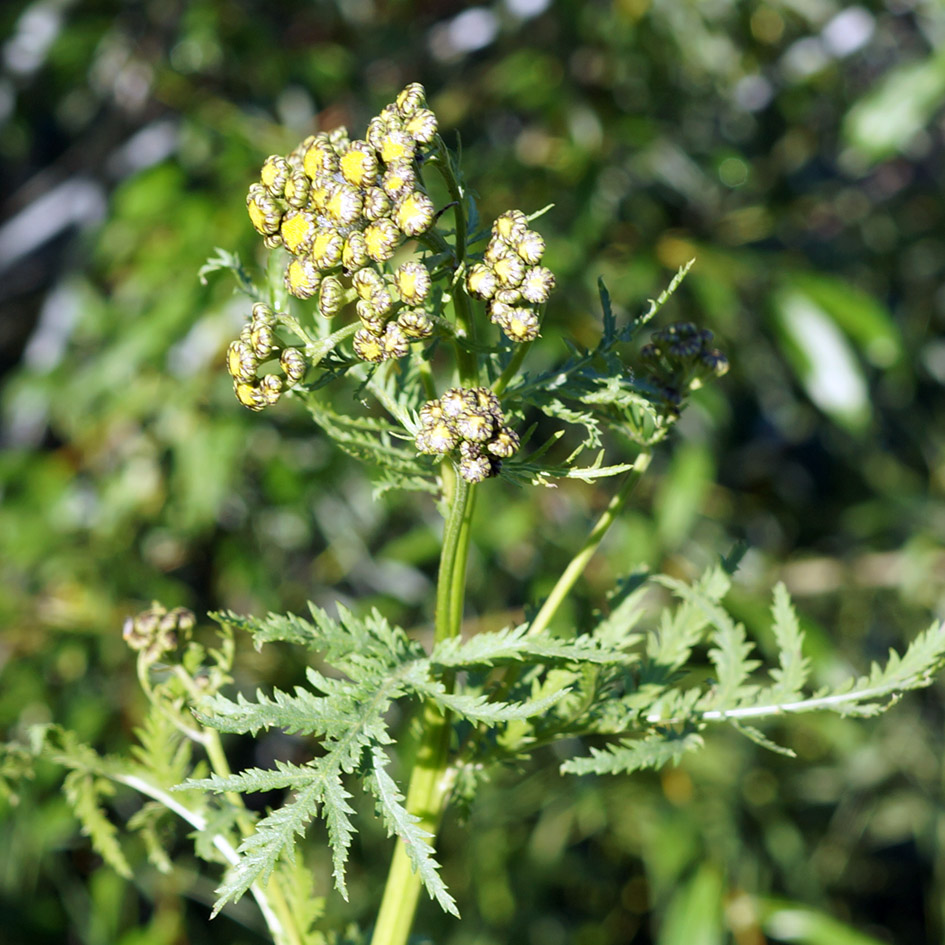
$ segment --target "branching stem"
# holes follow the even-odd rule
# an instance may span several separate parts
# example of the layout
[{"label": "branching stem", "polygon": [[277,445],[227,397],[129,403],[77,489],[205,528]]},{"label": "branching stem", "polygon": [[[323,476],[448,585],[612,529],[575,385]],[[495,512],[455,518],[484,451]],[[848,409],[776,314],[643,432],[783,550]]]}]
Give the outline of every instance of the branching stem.
[{"label": "branching stem", "polygon": [[528,633],[533,636],[544,632],[600,545],[607,532],[622,510],[635,487],[646,471],[653,456],[648,450],[640,453],[624,481],[591,531],[581,548],[568,564],[530,625]]}]

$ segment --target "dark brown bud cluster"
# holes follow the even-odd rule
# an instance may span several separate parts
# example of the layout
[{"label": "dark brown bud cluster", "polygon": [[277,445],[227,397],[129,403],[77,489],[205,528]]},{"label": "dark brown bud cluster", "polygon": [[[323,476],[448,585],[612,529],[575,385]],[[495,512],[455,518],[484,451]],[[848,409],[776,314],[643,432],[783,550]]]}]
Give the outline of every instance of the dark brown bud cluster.
[{"label": "dark brown bud cluster", "polygon": [[125,642],[135,651],[143,651],[148,659],[153,662],[163,655],[176,649],[178,645],[178,633],[190,633],[195,624],[195,615],[189,610],[180,606],[169,611],[158,602],[153,602],[150,608],[125,620],[122,633]]},{"label": "dark brown bud cluster", "polygon": [[427,402],[421,409],[419,415],[421,426],[416,438],[417,449],[422,453],[443,455],[458,450],[460,458],[459,472],[468,482],[475,483],[498,474],[501,459],[512,456],[519,448],[519,439],[516,433],[507,426],[498,398],[488,387],[448,389],[440,398]]},{"label": "dark brown bud cluster", "polygon": [[[307,368],[307,364],[301,351],[295,347],[284,347],[274,333],[278,313],[274,314],[264,302],[253,305],[251,321],[244,326],[238,339],[232,342],[227,351],[227,368],[234,381],[234,390],[238,400],[247,408],[258,411],[274,404],[279,400],[285,384],[292,385],[301,380]],[[265,362],[274,360],[277,356],[283,374],[268,373],[261,377],[257,376],[258,368]]]},{"label": "dark brown bud cluster", "polygon": [[529,229],[525,215],[520,210],[511,210],[499,215],[492,228],[492,237],[487,245],[482,263],[475,264],[467,271],[466,286],[470,295],[487,301],[490,318],[514,342],[531,341],[539,335],[539,321],[535,307],[546,301],[555,285],[555,278],[551,271],[539,264],[545,249],[544,239],[535,231]]},{"label": "dark brown bud cluster", "polygon": [[658,387],[665,400],[674,407],[678,406],[689,391],[698,388],[708,377],[722,377],[728,370],[728,359],[717,349],[711,346],[713,335],[711,331],[699,328],[690,322],[671,324],[665,328],[653,333],[649,343],[641,348],[640,357],[649,369],[651,377]]},{"label": "dark brown bud cluster", "polygon": [[[431,276],[421,262],[405,263],[392,278],[382,268],[405,238],[421,236],[434,223],[434,205],[419,184],[417,158],[421,148],[432,143],[437,133],[437,119],[426,105],[423,86],[413,82],[369,122],[365,139],[350,140],[345,128],[308,137],[286,157],[270,156],[263,165],[260,180],[251,186],[246,200],[251,221],[269,248],[284,246],[292,256],[284,275],[289,293],[304,300],[318,295],[318,310],[330,318],[354,297],[350,287],[357,289],[358,313],[363,325],[354,338],[355,353],[362,359],[376,362],[404,355],[408,342],[429,336],[433,326],[420,320],[410,308],[424,302],[430,290]],[[376,293],[366,294],[367,283],[360,286],[354,280],[364,272],[375,276]]]}]

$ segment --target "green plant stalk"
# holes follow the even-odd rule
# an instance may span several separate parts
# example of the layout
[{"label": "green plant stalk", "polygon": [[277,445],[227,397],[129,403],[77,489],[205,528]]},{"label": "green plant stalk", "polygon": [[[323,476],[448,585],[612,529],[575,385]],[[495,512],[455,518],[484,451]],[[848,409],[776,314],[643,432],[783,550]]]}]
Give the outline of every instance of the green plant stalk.
[{"label": "green plant stalk", "polygon": [[528,636],[538,635],[545,631],[559,608],[597,550],[607,532],[622,510],[637,484],[651,464],[652,452],[644,451],[639,454],[630,471],[589,534],[583,545],[561,574],[550,593],[530,624]]},{"label": "green plant stalk", "polygon": [[[465,576],[475,489],[457,474],[448,460],[443,465],[444,492],[447,508],[437,588],[434,641],[438,642],[460,634],[465,592]],[[451,732],[450,716],[426,703],[422,716],[422,734],[407,793],[406,806],[409,813],[419,818],[419,826],[435,838],[449,794],[452,780],[448,767]],[[398,842],[395,848],[372,940],[372,945],[406,945],[413,921],[422,885],[419,876],[413,869],[404,845]],[[443,681],[451,690],[452,678]]]},{"label": "green plant stalk", "polygon": [[466,194],[460,183],[449,151],[439,134],[436,139],[436,160],[432,163],[439,170],[446,184],[454,210],[455,229],[453,250],[455,263],[453,284],[451,294],[458,334],[470,344],[469,349],[460,342],[456,344],[457,362],[461,384],[468,387],[478,386],[479,380],[478,358],[475,352],[476,342],[476,323],[470,309],[469,298],[466,293],[463,276],[465,270],[467,233]]}]

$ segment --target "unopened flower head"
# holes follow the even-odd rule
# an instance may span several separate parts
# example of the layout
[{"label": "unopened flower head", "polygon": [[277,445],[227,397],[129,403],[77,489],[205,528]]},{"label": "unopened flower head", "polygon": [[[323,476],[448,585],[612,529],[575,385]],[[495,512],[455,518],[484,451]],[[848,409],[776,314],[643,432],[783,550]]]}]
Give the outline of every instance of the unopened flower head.
[{"label": "unopened flower head", "polygon": [[445,455],[459,450],[458,467],[461,476],[472,484],[497,475],[500,467],[500,458],[508,458],[518,449],[518,436],[507,426],[497,396],[488,388],[450,388],[439,398],[425,403],[419,412],[420,427],[415,441],[418,452],[439,455]]},{"label": "unopened flower head", "polygon": [[522,343],[534,340],[539,335],[540,321],[537,311],[532,306],[538,306],[547,301],[555,285],[554,275],[548,268],[539,265],[545,249],[544,238],[536,231],[529,229],[527,219],[521,210],[509,210],[499,216],[493,224],[491,237],[483,254],[483,261],[470,266],[466,274],[465,286],[469,295],[487,302],[490,319],[513,342]]},{"label": "unopened flower head", "polygon": [[699,388],[706,378],[723,376],[728,371],[728,361],[720,351],[712,346],[712,332],[687,322],[672,324],[653,333],[649,342],[640,349],[641,359],[649,370],[650,378],[673,414],[678,413],[678,406],[689,391]]},{"label": "unopened flower head", "polygon": [[[318,296],[318,311],[329,317],[337,315],[352,297],[347,288],[354,284],[361,299],[373,298],[353,280],[368,267],[390,280],[390,270],[385,266],[405,240],[422,236],[433,224],[436,210],[418,178],[419,159],[437,135],[437,120],[427,105],[422,85],[411,83],[369,123],[364,139],[351,139],[344,128],[309,136],[286,156],[270,155],[262,165],[259,180],[250,187],[246,205],[253,225],[269,248],[283,246],[291,256],[283,277],[289,294],[302,300]],[[427,325],[407,319],[407,333],[398,328],[371,339],[359,335],[355,353],[373,362],[382,354],[397,358],[408,340],[428,336]],[[415,279],[410,268],[400,275],[396,287],[401,301],[410,307],[424,303],[430,292],[429,272],[419,263]],[[241,400],[255,404],[256,395],[242,389]]]}]

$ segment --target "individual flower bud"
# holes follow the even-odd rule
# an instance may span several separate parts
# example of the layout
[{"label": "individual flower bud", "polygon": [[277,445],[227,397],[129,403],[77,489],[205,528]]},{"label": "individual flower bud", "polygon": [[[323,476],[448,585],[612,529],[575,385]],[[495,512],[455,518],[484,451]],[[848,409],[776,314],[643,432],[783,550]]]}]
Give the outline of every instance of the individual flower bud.
[{"label": "individual flower bud", "polygon": [[725,355],[717,349],[711,349],[703,352],[700,358],[700,364],[704,371],[717,377],[721,377],[727,373],[729,368],[729,362]]},{"label": "individual flower bud", "polygon": [[478,410],[468,410],[457,417],[454,422],[456,430],[464,440],[472,442],[483,443],[491,439],[494,433],[494,419],[489,413]]},{"label": "individual flower bud", "polygon": [[286,202],[292,207],[301,208],[305,206],[309,198],[311,187],[311,181],[301,168],[293,171],[286,181],[284,194]]},{"label": "individual flower bud", "polygon": [[495,393],[489,387],[478,387],[472,389],[479,410],[489,413],[501,424],[503,421],[503,416],[499,399]]},{"label": "individual flower bud", "polygon": [[396,162],[405,161],[409,162],[413,160],[416,144],[415,139],[402,130],[391,130],[381,137],[379,150],[380,156],[386,166]]},{"label": "individual flower bud", "polygon": [[353,337],[353,348],[358,358],[368,362],[379,363],[387,359],[386,351],[380,337],[364,328],[357,331]]},{"label": "individual flower bud", "polygon": [[383,107],[378,116],[385,124],[388,130],[401,130],[403,126],[403,118],[398,109],[395,103],[389,103]]},{"label": "individual flower bud", "polygon": [[346,182],[360,189],[366,188],[374,184],[378,173],[378,164],[376,155],[373,148],[365,141],[355,141],[342,156],[339,161],[339,169]]},{"label": "individual flower bud", "polygon": [[360,269],[368,263],[367,245],[363,235],[360,231],[350,232],[345,240],[341,257],[344,268],[350,272]]},{"label": "individual flower bud", "polygon": [[253,227],[262,235],[273,235],[279,230],[283,216],[283,209],[261,183],[257,182],[250,186],[246,200],[247,208]]},{"label": "individual flower bud", "polygon": [[286,269],[284,280],[287,291],[292,295],[301,299],[307,299],[314,295],[320,284],[321,275],[310,257],[297,256],[290,261]]},{"label": "individual flower bud", "polygon": [[389,214],[392,206],[391,200],[381,187],[371,187],[363,194],[363,204],[362,213],[365,218],[370,221],[374,221]]},{"label": "individual flower bud", "polygon": [[489,299],[493,297],[498,286],[498,281],[493,271],[484,264],[475,264],[468,270],[466,281],[467,289],[472,296],[482,299]]},{"label": "individual flower bud", "polygon": [[445,419],[445,414],[440,399],[435,399],[425,403],[419,410],[419,418],[422,425],[427,426],[432,426],[435,422]]},{"label": "individual flower bud", "polygon": [[307,364],[301,351],[296,348],[286,348],[281,352],[280,359],[280,366],[286,375],[287,381],[291,384],[297,383],[304,375],[307,368]]},{"label": "individual flower bud", "polygon": [[269,305],[261,301],[253,304],[251,311],[251,316],[252,322],[256,325],[272,325],[275,321],[274,315]]},{"label": "individual flower bud", "polygon": [[387,289],[382,285],[371,295],[371,302],[377,312],[382,315],[387,315],[393,306],[393,300]]},{"label": "individual flower bud", "polygon": [[502,288],[496,291],[494,298],[495,301],[509,306],[514,306],[521,301],[522,294],[519,288]]},{"label": "individual flower bud", "polygon": [[397,225],[406,236],[417,236],[429,229],[433,221],[435,210],[434,206],[430,198],[421,192],[416,191],[407,195],[395,208],[394,219]]},{"label": "individual flower bud", "polygon": [[284,216],[280,231],[284,245],[294,255],[303,255],[309,252],[317,229],[314,217],[310,211],[304,210],[290,209]]},{"label": "individual flower bud", "polygon": [[440,403],[445,417],[449,419],[454,420],[470,410],[475,410],[478,405],[477,397],[471,390],[462,388],[451,388],[444,393],[440,399]]},{"label": "individual flower bud", "polygon": [[260,380],[258,388],[258,393],[265,406],[273,406],[280,398],[283,386],[283,379],[279,375],[271,374],[267,374]]},{"label": "individual flower bud", "polygon": [[408,341],[396,320],[387,324],[381,339],[381,343],[385,353],[385,357],[391,359],[403,357],[408,353]]},{"label": "individual flower bud", "polygon": [[500,260],[514,253],[511,245],[501,238],[493,237],[487,245],[484,254],[484,263],[491,268]]},{"label": "individual flower bud", "polygon": [[331,269],[341,261],[342,250],[344,243],[342,236],[333,228],[325,227],[320,227],[316,230],[311,246],[311,257],[314,264],[321,270]]},{"label": "individual flower bud", "polygon": [[422,108],[417,111],[405,122],[404,129],[418,144],[429,144],[434,140],[438,127],[436,116],[430,109]]},{"label": "individual flower bud", "polygon": [[318,304],[318,308],[321,315],[328,318],[332,317],[340,311],[344,301],[344,291],[341,283],[335,276],[327,276],[321,281]]},{"label": "individual flower bud", "polygon": [[500,215],[493,225],[492,231],[494,236],[510,244],[521,238],[528,229],[526,216],[519,210],[509,210]]},{"label": "individual flower bud", "polygon": [[387,167],[381,180],[381,186],[385,193],[393,199],[399,198],[412,191],[416,183],[416,176],[412,164],[404,161],[394,163]]},{"label": "individual flower bud", "polygon": [[498,300],[493,300],[488,306],[488,310],[492,323],[497,324],[501,324],[503,320],[507,319],[513,307]]},{"label": "individual flower bud", "polygon": [[252,349],[255,354],[261,361],[266,359],[276,346],[276,342],[271,325],[263,322],[261,323],[255,323],[251,328],[250,336]]},{"label": "individual flower bud", "polygon": [[394,222],[388,218],[384,217],[373,222],[363,231],[369,257],[376,262],[384,262],[392,257],[400,238],[400,232]]},{"label": "individual flower bud", "polygon": [[495,474],[492,463],[489,458],[485,456],[472,444],[463,442],[461,446],[461,458],[459,466],[460,475],[469,483],[476,483],[481,482]]},{"label": "individual flower bud", "polygon": [[360,217],[363,205],[363,199],[361,194],[356,188],[349,184],[338,184],[332,189],[324,210],[325,214],[338,226],[345,227],[352,225]]},{"label": "individual flower bud", "polygon": [[377,153],[381,151],[383,142],[390,129],[385,119],[380,116],[375,116],[369,122],[366,134],[366,139],[371,146]]},{"label": "individual flower bud", "polygon": [[421,427],[415,442],[419,452],[440,455],[450,452],[458,444],[458,436],[450,423],[444,417]]},{"label": "individual flower bud", "polygon": [[227,371],[236,381],[248,383],[254,380],[259,363],[258,359],[251,345],[244,341],[232,341],[227,350]]},{"label": "individual flower bud", "polygon": [[516,307],[504,312],[500,318],[493,318],[510,340],[519,343],[535,340],[539,333],[539,321],[536,315],[532,310],[521,307]]},{"label": "individual flower bud", "polygon": [[272,233],[274,234],[269,234],[263,237],[263,244],[267,249],[272,250],[282,247],[283,243],[281,235],[278,233]]},{"label": "individual flower bud", "polygon": [[383,332],[386,321],[385,316],[377,311],[371,301],[362,299],[357,302],[356,307],[357,314],[364,328],[372,334],[379,337]]},{"label": "individual flower bud", "polygon": [[501,458],[507,458],[512,456],[518,450],[520,443],[518,435],[513,431],[506,427],[502,427],[494,437],[486,445],[486,449],[495,456]]},{"label": "individual flower bud", "polygon": [[423,302],[429,295],[432,283],[429,271],[423,264],[415,261],[408,261],[401,265],[395,273],[395,285],[403,301],[409,304],[418,304]]},{"label": "individual flower bud", "polygon": [[237,381],[234,384],[234,391],[237,398],[242,405],[253,411],[259,411],[268,405],[265,397],[256,384]]},{"label": "individual flower bud", "polygon": [[428,338],[433,334],[434,326],[429,316],[421,309],[404,309],[398,314],[397,323],[406,338],[413,340],[418,340]]},{"label": "individual flower bud", "polygon": [[525,271],[525,263],[516,255],[510,253],[494,261],[493,270],[500,286],[507,288],[520,285],[524,277]]},{"label": "individual flower bud", "polygon": [[520,287],[522,296],[528,301],[535,304],[544,303],[548,298],[555,285],[555,277],[549,269],[541,266],[537,266],[527,270]]},{"label": "individual flower bud", "polygon": [[397,110],[400,116],[406,119],[413,115],[425,102],[425,91],[423,85],[417,82],[413,82],[406,86],[396,97],[395,104]]},{"label": "individual flower bud", "polygon": [[363,268],[353,273],[352,280],[352,284],[361,299],[369,300],[376,292],[383,288],[383,282],[381,277],[376,270],[369,268]]},{"label": "individual flower bud", "polygon": [[290,173],[290,168],[285,158],[277,155],[272,155],[267,158],[262,167],[260,174],[261,181],[272,196],[278,197],[283,195],[286,183]]},{"label": "individual flower bud", "polygon": [[545,241],[540,234],[532,230],[526,230],[522,236],[513,242],[516,253],[526,264],[535,265],[539,263],[545,250]]},{"label": "individual flower bud", "polygon": [[336,155],[341,155],[349,148],[350,142],[348,132],[346,126],[339,126],[328,132],[328,140]]},{"label": "individual flower bud", "polygon": [[338,161],[336,153],[327,135],[322,133],[312,137],[303,159],[303,166],[306,174],[313,180],[321,176],[334,174],[338,167]]}]

